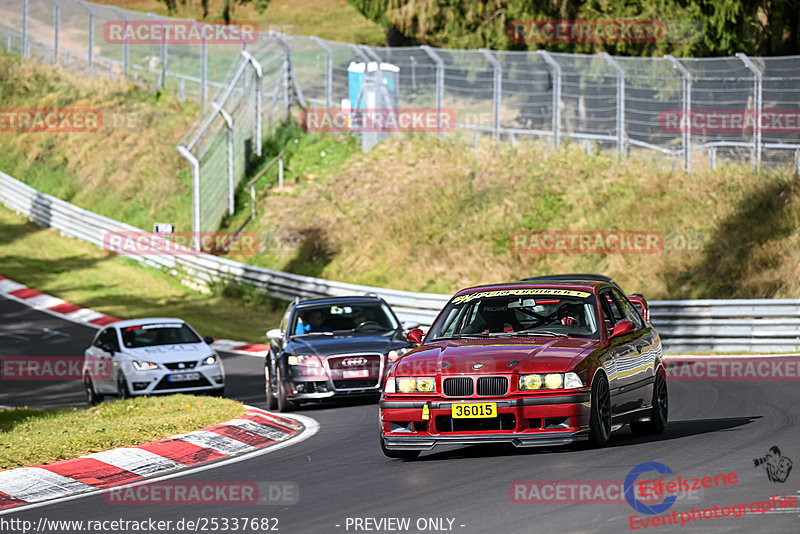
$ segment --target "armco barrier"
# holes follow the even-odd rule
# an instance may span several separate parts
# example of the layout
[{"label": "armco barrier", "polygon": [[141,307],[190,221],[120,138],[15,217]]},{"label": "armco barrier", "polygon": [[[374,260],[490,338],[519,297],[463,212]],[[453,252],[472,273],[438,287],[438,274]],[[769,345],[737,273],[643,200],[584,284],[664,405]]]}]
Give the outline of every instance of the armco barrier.
[{"label": "armco barrier", "polygon": [[[724,351],[771,352],[800,351],[800,299],[760,299],[756,300],[696,300],[651,302],[651,318],[662,337],[665,350],[673,352],[708,351]],[[429,326],[450,295],[409,292],[345,283],[287,273],[249,265],[211,255],[192,255],[146,255],[129,257],[148,265],[167,269],[191,284],[198,285],[228,280],[256,286],[279,298],[286,299],[375,293],[383,297],[395,310],[401,320]],[[106,232],[141,232],[137,228],[90,212],[64,201],[42,193],[5,174],[0,171],[0,202],[17,213],[23,214],[38,224],[58,230],[63,235],[89,242],[101,247]]]}]

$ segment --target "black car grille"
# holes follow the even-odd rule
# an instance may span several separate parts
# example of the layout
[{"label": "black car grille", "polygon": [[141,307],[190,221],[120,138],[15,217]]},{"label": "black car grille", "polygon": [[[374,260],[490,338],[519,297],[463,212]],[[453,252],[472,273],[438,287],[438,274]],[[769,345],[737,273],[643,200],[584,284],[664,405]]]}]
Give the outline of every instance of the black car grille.
[{"label": "black car grille", "polygon": [[443,382],[443,389],[444,395],[454,397],[465,397],[473,395],[473,379],[470,377],[453,377],[451,378],[445,378]]},{"label": "black car grille", "polygon": [[497,417],[491,418],[469,419],[454,419],[448,415],[437,416],[435,419],[436,430],[441,433],[456,432],[497,431],[513,431],[516,427],[516,418],[514,414],[501,414]]},{"label": "black car grille", "polygon": [[481,396],[501,396],[506,394],[508,390],[508,379],[505,377],[479,377],[477,383],[477,394]]},{"label": "black car grille", "polygon": [[172,389],[196,388],[201,387],[206,387],[211,385],[208,380],[201,376],[199,380],[168,382],[166,376],[161,379],[154,389],[154,391]]},{"label": "black car grille", "polygon": [[354,389],[373,388],[378,386],[378,382],[375,380],[333,380],[334,387],[338,389]]},{"label": "black car grille", "polygon": [[189,361],[187,362],[181,362],[165,363],[164,365],[167,369],[174,370],[178,370],[193,369],[196,365],[197,362],[193,361]]},{"label": "black car grille", "polygon": [[342,371],[352,369],[366,369],[373,370],[377,373],[380,368],[382,357],[376,354],[356,354],[354,355],[345,355],[328,357],[327,362],[331,371]]}]

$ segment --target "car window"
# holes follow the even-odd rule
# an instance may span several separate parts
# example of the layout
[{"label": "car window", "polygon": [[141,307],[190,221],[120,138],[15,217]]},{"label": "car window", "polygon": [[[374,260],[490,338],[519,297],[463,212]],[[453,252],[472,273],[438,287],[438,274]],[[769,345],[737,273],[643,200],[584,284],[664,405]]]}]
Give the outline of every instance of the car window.
[{"label": "car window", "polygon": [[139,325],[126,327],[122,329],[123,344],[128,348],[137,348],[161,345],[178,344],[197,343],[202,342],[197,335],[189,326],[184,323],[157,323],[153,324]]},{"label": "car window", "polygon": [[634,325],[635,329],[638,330],[643,327],[643,321],[636,306],[631,303],[622,293],[615,289],[612,292],[619,306],[620,306],[624,315],[625,319],[631,321]]},{"label": "car window", "polygon": [[591,292],[556,288],[517,288],[513,289],[481,291],[459,295],[452,299],[431,328],[426,340],[449,339],[462,337],[511,336],[534,336],[599,337],[595,298]]},{"label": "car window", "polygon": [[290,329],[293,335],[301,335],[325,332],[361,330],[395,330],[400,326],[386,304],[378,301],[372,302],[356,301],[354,302],[339,302],[333,304],[301,306],[297,310]]},{"label": "car window", "polygon": [[95,346],[100,347],[104,346],[106,344],[110,344],[115,351],[119,351],[119,345],[117,337],[115,328],[109,327],[103,331],[98,336],[95,343]]}]

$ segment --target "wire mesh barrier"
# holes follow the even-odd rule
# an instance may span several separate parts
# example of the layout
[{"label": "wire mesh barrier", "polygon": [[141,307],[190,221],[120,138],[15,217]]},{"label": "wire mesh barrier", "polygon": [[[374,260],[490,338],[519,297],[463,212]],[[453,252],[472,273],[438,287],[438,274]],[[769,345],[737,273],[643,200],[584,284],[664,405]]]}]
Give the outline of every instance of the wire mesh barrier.
[{"label": "wire mesh barrier", "polygon": [[[744,55],[722,58],[626,57],[529,51],[450,50],[425,47],[372,47],[254,29],[217,27],[201,22],[165,18],[77,0],[2,0],[0,45],[9,51],[97,75],[127,76],[156,89],[170,91],[205,104],[207,113],[180,142],[179,151],[191,164],[195,187],[193,231],[214,230],[231,207],[232,193],[244,175],[248,156],[260,152],[260,136],[296,102],[300,107],[347,115],[345,130],[361,136],[365,150],[393,130],[367,121],[372,104],[420,120],[420,130],[451,136],[491,137],[502,142],[542,136],[556,146],[578,141],[589,150],[608,147],[624,157],[633,149],[654,150],[689,170],[699,154],[713,167],[723,160],[800,168],[800,57],[751,58]],[[377,118],[384,121],[392,117],[382,112]]]}]

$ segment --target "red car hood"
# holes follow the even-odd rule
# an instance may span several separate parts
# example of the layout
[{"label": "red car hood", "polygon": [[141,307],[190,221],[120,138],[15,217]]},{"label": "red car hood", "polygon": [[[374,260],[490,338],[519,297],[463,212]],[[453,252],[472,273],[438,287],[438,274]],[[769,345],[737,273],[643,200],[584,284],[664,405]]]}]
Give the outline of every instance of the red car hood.
[{"label": "red car hood", "polygon": [[423,345],[401,358],[396,365],[396,376],[421,376],[471,374],[496,374],[546,372],[565,372],[571,369],[581,360],[581,356],[600,346],[600,340],[571,338],[527,338],[469,339],[438,341]]}]

